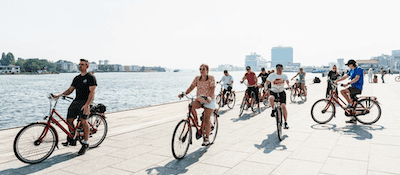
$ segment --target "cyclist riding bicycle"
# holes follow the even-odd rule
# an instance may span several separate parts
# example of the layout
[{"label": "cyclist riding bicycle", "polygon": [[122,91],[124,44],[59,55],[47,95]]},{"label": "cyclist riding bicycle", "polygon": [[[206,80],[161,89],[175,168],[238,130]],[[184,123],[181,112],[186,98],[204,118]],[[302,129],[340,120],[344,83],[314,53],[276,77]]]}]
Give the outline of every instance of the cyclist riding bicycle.
[{"label": "cyclist riding bicycle", "polygon": [[[339,79],[334,82],[335,84],[340,81],[347,79],[350,75],[351,81],[343,86],[347,86],[351,84],[351,87],[341,90],[340,92],[346,100],[347,100],[348,104],[347,108],[354,108],[352,104],[353,104],[353,99],[351,99],[357,95],[362,93],[363,81],[363,69],[358,67],[355,60],[349,60],[347,64],[344,65],[346,65],[351,69],[348,74],[344,75],[343,77]],[[347,123],[356,123],[356,120],[357,119],[353,118],[348,121],[345,122]]]},{"label": "cyclist riding bicycle", "polygon": [[221,83],[222,81],[224,89],[223,92],[222,99],[223,103],[222,104],[222,108],[225,104],[225,95],[227,91],[231,92],[233,83],[233,79],[231,75],[229,75],[228,70],[224,70],[224,75],[226,75],[222,77],[220,81]]},{"label": "cyclist riding bicycle", "polygon": [[[81,120],[82,126],[84,130],[84,141],[82,141],[82,146],[78,153],[79,155],[83,155],[89,147],[88,141],[89,135],[89,126],[87,122],[87,119],[90,113],[90,105],[93,101],[95,94],[95,90],[97,86],[96,78],[92,74],[87,72],[87,70],[89,67],[89,61],[85,59],[80,59],[79,68],[80,74],[75,77],[71,85],[67,90],[60,94],[53,96],[57,98],[63,95],[68,95],[72,93],[76,88],[76,97],[68,108],[67,121],[70,125],[74,127],[73,121],[79,116],[79,120]],[[71,138],[67,136],[67,142],[62,144],[66,146],[68,145],[75,146],[77,142]]]},{"label": "cyclist riding bicycle", "polygon": [[306,84],[305,79],[306,74],[303,70],[303,68],[300,68],[298,73],[291,79],[292,81],[295,77],[299,76],[299,82],[300,83],[296,84],[296,87],[300,87],[301,89],[302,90],[303,90],[305,98],[307,96],[307,92],[305,88],[305,82]]},{"label": "cyclist riding bicycle", "polygon": [[[266,85],[267,84],[272,84],[271,91],[270,90],[271,95],[269,96],[269,100],[271,107],[274,108],[274,102],[275,98],[278,98],[278,93],[279,95],[279,101],[281,105],[283,111],[284,121],[285,119],[284,127],[285,129],[289,129],[288,122],[287,124],[287,119],[286,98],[286,94],[284,90],[284,83],[286,82],[289,87],[289,82],[288,78],[286,74],[282,74],[283,68],[282,64],[277,64],[276,67],[276,73],[271,74],[267,79]],[[271,117],[275,117],[276,110],[272,108],[271,116]]]},{"label": "cyclist riding bicycle", "polygon": [[213,76],[209,75],[208,76],[209,69],[208,65],[204,64],[202,64],[199,69],[201,74],[200,76],[196,76],[191,85],[184,94],[177,95],[180,99],[181,98],[185,95],[190,93],[196,86],[197,88],[197,97],[195,101],[193,101],[192,107],[192,111],[195,116],[197,116],[196,110],[194,109],[198,109],[204,106],[204,120],[203,118],[205,133],[204,141],[202,145],[203,146],[208,146],[210,145],[209,138],[211,128],[210,123],[210,117],[216,106],[214,94],[215,90],[215,80]]},{"label": "cyclist riding bicycle", "polygon": [[264,85],[267,79],[270,74],[268,71],[268,73],[266,72],[264,67],[260,69],[262,70],[261,71],[259,75],[257,76],[260,77],[261,77],[262,83],[261,84],[263,88],[264,86]]},{"label": "cyclist riding bicycle", "polygon": [[258,88],[257,83],[258,81],[256,75],[252,70],[251,72],[251,68],[252,67],[248,66],[246,68],[247,71],[242,79],[242,82],[247,79],[248,85],[248,87],[246,91],[250,96],[253,91],[255,95],[255,99],[254,99],[258,106],[258,112],[260,113],[259,101],[258,94]]}]

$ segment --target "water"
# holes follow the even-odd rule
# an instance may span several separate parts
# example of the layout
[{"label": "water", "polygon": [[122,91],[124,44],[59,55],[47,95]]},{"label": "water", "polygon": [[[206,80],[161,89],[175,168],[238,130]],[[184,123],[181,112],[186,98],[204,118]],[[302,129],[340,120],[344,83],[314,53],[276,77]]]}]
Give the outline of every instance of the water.
[{"label": "water", "polygon": [[[103,103],[107,108],[107,112],[112,112],[169,102],[178,101],[177,95],[186,90],[190,85],[196,75],[200,75],[197,70],[192,72],[165,72],[131,73],[126,72],[116,73],[95,73],[98,86],[96,90],[95,103]],[[73,79],[79,73],[66,73],[62,74],[36,75],[6,75],[0,76],[0,130],[10,128],[26,125],[33,122],[42,121],[44,116],[48,114],[50,106],[47,97],[48,93],[55,93],[62,92],[68,88],[71,84]],[[234,79],[233,89],[237,91],[242,91],[246,89],[245,85],[239,83],[245,72],[243,71],[234,71],[230,72]],[[64,100],[60,100],[57,106],[57,110],[61,116],[66,117],[68,107],[71,102]],[[215,78],[217,82],[223,77],[223,72],[210,72]],[[317,75],[308,73],[307,80]],[[286,73],[290,79],[296,73]],[[221,90],[218,84],[215,90],[216,94]],[[196,88],[191,94],[196,95]],[[70,95],[75,98],[75,92]]]}]

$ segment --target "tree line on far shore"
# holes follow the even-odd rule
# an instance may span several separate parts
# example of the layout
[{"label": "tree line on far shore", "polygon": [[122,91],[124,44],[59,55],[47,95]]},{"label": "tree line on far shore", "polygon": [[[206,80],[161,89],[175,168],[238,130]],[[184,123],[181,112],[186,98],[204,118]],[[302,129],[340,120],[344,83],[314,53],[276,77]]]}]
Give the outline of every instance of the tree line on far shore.
[{"label": "tree line on far shore", "polygon": [[45,71],[50,73],[54,73],[65,72],[59,68],[53,63],[48,61],[49,60],[35,58],[29,59],[25,59],[19,58],[15,61],[14,55],[10,52],[9,51],[6,55],[3,51],[2,56],[0,62],[1,66],[7,66],[11,65],[20,66],[21,73],[26,72],[32,73],[36,73],[39,71]]}]

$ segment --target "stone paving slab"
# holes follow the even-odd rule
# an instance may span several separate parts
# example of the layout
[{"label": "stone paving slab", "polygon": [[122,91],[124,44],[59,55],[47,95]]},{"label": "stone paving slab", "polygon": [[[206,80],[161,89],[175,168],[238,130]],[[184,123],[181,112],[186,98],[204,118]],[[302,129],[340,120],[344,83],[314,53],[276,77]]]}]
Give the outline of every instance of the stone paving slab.
[{"label": "stone paving slab", "polygon": [[[220,113],[218,134],[215,143],[207,148],[201,147],[202,140],[193,139],[185,159],[177,160],[172,156],[171,147],[172,133],[177,123],[186,117],[188,103],[185,99],[178,102],[107,114],[107,121],[109,125],[109,132],[107,138],[98,148],[92,149],[82,156],[76,156],[80,146],[74,147],[64,147],[60,145],[48,159],[39,164],[31,165],[20,162],[14,155],[12,146],[14,138],[21,128],[8,129],[0,131],[0,174],[151,174],[308,174],[322,175],[343,174],[356,174],[371,175],[400,174],[400,110],[398,103],[400,96],[399,83],[394,81],[395,75],[386,75],[386,84],[364,84],[363,95],[375,95],[381,104],[382,113],[381,119],[373,125],[351,124],[344,123],[350,118],[345,116],[343,110],[337,107],[336,116],[329,123],[321,125],[314,122],[311,117],[310,111],[314,102],[324,97],[326,87],[325,78],[318,84],[307,83],[309,95],[307,101],[293,103],[287,98],[290,129],[283,132],[284,140],[280,142],[277,137],[275,119],[270,117],[271,108],[261,105],[261,114],[254,114],[249,110],[244,112],[244,116],[238,117],[240,101],[243,97],[243,92],[237,92],[237,100],[234,109],[221,108]],[[60,142],[65,141],[65,135],[59,130]]]}]

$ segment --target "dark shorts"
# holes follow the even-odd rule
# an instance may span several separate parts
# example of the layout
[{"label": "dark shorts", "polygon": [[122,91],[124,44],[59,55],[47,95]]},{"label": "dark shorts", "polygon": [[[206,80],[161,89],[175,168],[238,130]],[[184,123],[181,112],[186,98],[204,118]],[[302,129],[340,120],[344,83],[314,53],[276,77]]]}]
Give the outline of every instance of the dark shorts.
[{"label": "dark shorts", "polygon": [[348,89],[350,92],[350,97],[353,98],[357,95],[360,94],[361,94],[362,91],[359,89],[355,87],[349,87]]},{"label": "dark shorts", "polygon": [[277,98],[278,100],[278,93],[279,95],[279,102],[282,103],[286,104],[286,95],[285,91],[277,93],[276,93],[272,91],[270,91],[271,96],[274,96],[276,100]]},{"label": "dark shorts", "polygon": [[248,87],[246,91],[249,95],[250,98],[251,92],[254,92],[255,96],[256,103],[260,102],[259,101],[258,94],[258,87]]},{"label": "dark shorts", "polygon": [[228,86],[228,88],[223,90],[223,93],[225,96],[226,92],[231,92],[232,88],[232,86]]},{"label": "dark shorts", "polygon": [[87,119],[88,117],[88,115],[85,115],[81,109],[84,105],[85,105],[86,101],[76,101],[74,100],[71,104],[68,109],[67,119],[74,118],[72,119],[76,119],[78,115],[81,119]]}]

